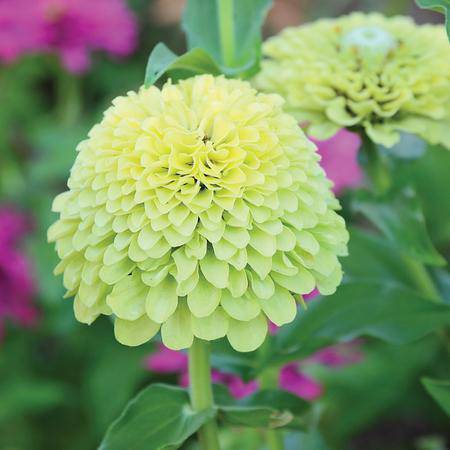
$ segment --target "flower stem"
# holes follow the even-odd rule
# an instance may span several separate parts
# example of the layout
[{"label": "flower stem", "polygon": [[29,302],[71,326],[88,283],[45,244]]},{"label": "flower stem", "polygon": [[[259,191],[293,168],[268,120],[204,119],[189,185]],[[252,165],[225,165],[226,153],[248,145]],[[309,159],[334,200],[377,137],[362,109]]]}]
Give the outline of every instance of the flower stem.
[{"label": "flower stem", "polygon": [[[213,400],[211,376],[210,355],[209,342],[195,338],[193,343],[189,351],[189,366],[190,392],[191,402],[194,410],[200,411],[213,407]],[[198,434],[201,450],[220,450],[217,425],[214,418],[201,427]]]},{"label": "flower stem", "polygon": [[218,4],[219,26],[220,38],[223,61],[226,66],[232,66],[234,61],[235,53],[234,31],[233,8],[233,0],[217,0]]},{"label": "flower stem", "polygon": [[[268,450],[284,450],[284,443],[282,431],[271,429],[269,429],[264,432]],[[266,370],[261,374],[260,379],[260,384],[262,389],[277,389],[278,372],[278,368],[274,368],[272,369]],[[264,345],[262,348],[264,349]]]},{"label": "flower stem", "polygon": [[362,149],[364,153],[364,159],[363,164],[373,186],[375,191],[379,194],[385,194],[390,189],[392,182],[390,172],[387,161],[375,144],[363,132],[362,139]]}]

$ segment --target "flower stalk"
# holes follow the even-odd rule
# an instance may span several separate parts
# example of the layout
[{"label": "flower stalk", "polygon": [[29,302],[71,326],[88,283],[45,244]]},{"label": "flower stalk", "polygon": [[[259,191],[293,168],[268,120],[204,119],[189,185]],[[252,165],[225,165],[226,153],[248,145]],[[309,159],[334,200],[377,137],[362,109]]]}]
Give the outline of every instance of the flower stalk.
[{"label": "flower stalk", "polygon": [[234,39],[233,8],[233,0],[219,0],[218,3],[219,25],[220,38],[223,61],[226,66],[232,66],[234,61],[235,45]]},{"label": "flower stalk", "polygon": [[[213,399],[211,375],[209,342],[196,338],[189,350],[189,366],[190,394],[193,410],[200,411],[213,407]],[[198,434],[201,450],[219,450],[220,448],[218,437],[218,431],[216,421],[212,419],[201,427]]]}]

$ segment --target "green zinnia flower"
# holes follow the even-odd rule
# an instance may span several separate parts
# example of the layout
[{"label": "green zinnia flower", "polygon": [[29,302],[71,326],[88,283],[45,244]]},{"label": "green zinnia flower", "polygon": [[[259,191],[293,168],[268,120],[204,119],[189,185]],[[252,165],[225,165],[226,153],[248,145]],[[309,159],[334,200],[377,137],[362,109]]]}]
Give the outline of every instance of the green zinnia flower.
[{"label": "green zinnia flower", "polygon": [[268,318],[279,326],[291,322],[297,313],[296,298],[316,287],[324,294],[333,293],[343,274],[336,255],[345,255],[348,236],[343,219],[335,211],[339,206],[330,189],[331,184],[320,167],[314,145],[307,140],[294,119],[281,111],[282,99],[275,95],[259,94],[246,82],[205,75],[181,81],[175,85],[167,82],[161,90],[153,86],[116,98],[101,122],[90,131],[88,139],[79,144],[77,157],[68,182],[69,190],[55,198],[53,208],[61,217],[48,231],[49,240],[54,241],[61,261],[54,272],[63,274],[68,296],[75,296],[74,309],[77,320],[90,324],[101,314],[114,315],[116,338],[123,344],[139,346],[161,330],[162,339],[167,348],[178,349],[190,347],[194,336],[211,341],[226,335],[236,351],[255,350],[265,339]]},{"label": "green zinnia flower", "polygon": [[263,52],[267,59],[262,64],[262,71],[256,76],[255,85],[262,90],[279,93],[286,99],[288,111],[293,113],[298,120],[307,122],[309,134],[321,139],[329,138],[342,127],[362,127],[373,141],[389,147],[398,142],[400,130],[419,135],[431,143],[440,143],[450,148],[449,132],[450,120],[450,48],[443,26],[427,25],[417,26],[407,17],[386,18],[378,14],[355,13],[338,19],[322,20],[301,27],[285,29],[280,35],[270,39],[263,45]]}]

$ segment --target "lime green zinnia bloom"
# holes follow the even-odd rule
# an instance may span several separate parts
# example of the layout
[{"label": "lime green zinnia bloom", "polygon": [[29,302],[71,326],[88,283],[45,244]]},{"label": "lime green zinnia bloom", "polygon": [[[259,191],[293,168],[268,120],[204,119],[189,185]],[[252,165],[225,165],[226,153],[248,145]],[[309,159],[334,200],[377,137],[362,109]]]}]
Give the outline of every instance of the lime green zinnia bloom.
[{"label": "lime green zinnia bloom", "polygon": [[287,110],[299,120],[308,124],[308,134],[321,139],[326,139],[344,127],[362,127],[372,141],[391,147],[399,140],[399,131],[414,133],[432,143],[438,143],[450,147],[449,131],[450,123],[450,51],[444,27],[431,25],[416,26],[410,18],[402,17],[387,18],[377,14],[354,13],[337,19],[322,20],[299,27],[286,29],[279,35],[268,40],[263,47],[263,52],[267,59],[262,64],[262,70],[255,78],[255,85],[262,90],[279,93],[286,99]]},{"label": "lime green zinnia bloom", "polygon": [[268,319],[279,325],[291,322],[297,313],[296,297],[317,287],[324,295],[332,293],[341,280],[341,267],[336,256],[346,254],[347,233],[343,219],[335,211],[339,205],[319,164],[314,145],[307,140],[294,119],[281,111],[282,99],[275,95],[259,94],[246,82],[205,75],[181,81],[177,84],[166,83],[161,90],[153,86],[116,98],[101,122],[90,131],[88,139],[79,144],[77,157],[68,182],[69,190],[55,198],[53,208],[61,217],[48,231],[49,240],[54,241],[61,261],[54,271],[64,274],[63,280],[69,296],[75,296],[74,309],[77,320],[90,324],[101,314],[114,315],[116,339],[125,345],[140,345],[160,331],[164,344],[171,349],[190,348],[194,337],[211,340],[226,336],[237,351],[251,351],[260,346],[266,336]]}]

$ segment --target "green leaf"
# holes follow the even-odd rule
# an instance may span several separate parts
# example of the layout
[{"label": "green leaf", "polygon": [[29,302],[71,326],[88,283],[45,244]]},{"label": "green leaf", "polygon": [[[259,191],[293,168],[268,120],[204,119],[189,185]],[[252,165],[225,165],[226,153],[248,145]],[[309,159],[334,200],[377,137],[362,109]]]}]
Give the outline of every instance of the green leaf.
[{"label": "green leaf", "polygon": [[[271,5],[271,0],[229,0],[232,8],[234,28],[231,39],[234,44],[234,52],[232,64],[226,64],[220,35],[219,0],[188,0],[183,17],[183,28],[187,35],[189,49],[200,47],[206,49],[220,65],[225,73],[232,75],[244,72],[253,73],[259,65],[261,41],[261,28],[267,13]],[[228,70],[230,67],[238,70]]]},{"label": "green leaf", "polygon": [[427,378],[422,378],[422,383],[425,387],[428,392],[433,398],[441,407],[446,413],[446,414],[450,416],[450,380],[438,380]]},{"label": "green leaf", "polygon": [[156,384],[148,387],[142,391],[130,402],[121,415],[109,428],[98,450],[122,450],[126,449],[141,450],[158,450],[171,446],[178,447],[190,436],[215,415],[215,410],[211,408],[200,412],[193,411],[189,402],[189,397],[186,391],[180,388],[160,384]]},{"label": "green leaf", "polygon": [[280,362],[287,362],[310,353],[312,349],[316,349],[340,340],[348,340],[365,334],[396,344],[403,344],[412,342],[432,332],[438,328],[450,324],[450,305],[435,303],[413,291],[385,280],[377,281],[349,281],[343,284],[333,296],[319,298],[308,304],[308,309],[300,313],[292,324],[282,328],[276,337],[276,348],[270,360]]},{"label": "green leaf", "polygon": [[404,254],[424,263],[432,265],[446,265],[445,260],[437,251],[434,247],[427,231],[425,220],[420,204],[413,189],[409,187],[402,192],[397,193],[388,198],[376,198],[365,192],[360,192],[353,202],[352,206],[355,211],[361,213],[373,223],[387,238],[392,243]]},{"label": "green leaf", "polygon": [[211,56],[206,51],[201,48],[194,48],[183,55],[179,56],[174,53],[163,43],[158,43],[149,56],[145,74],[145,86],[148,87],[152,85],[165,74],[177,70],[181,70],[189,76],[205,73],[210,73],[214,75],[218,75],[222,72]]},{"label": "green leaf", "polygon": [[416,3],[420,8],[437,10],[445,15],[445,19],[447,34],[450,41],[450,0],[416,0]]},{"label": "green leaf", "polygon": [[226,422],[232,425],[256,428],[274,428],[283,427],[287,425],[292,428],[298,428],[304,424],[300,416],[309,411],[310,406],[307,402],[292,394],[284,391],[274,390],[261,390],[252,395],[239,400],[236,400],[231,397],[225,387],[220,385],[214,385],[214,392],[215,403],[218,405],[220,417]]}]

